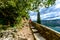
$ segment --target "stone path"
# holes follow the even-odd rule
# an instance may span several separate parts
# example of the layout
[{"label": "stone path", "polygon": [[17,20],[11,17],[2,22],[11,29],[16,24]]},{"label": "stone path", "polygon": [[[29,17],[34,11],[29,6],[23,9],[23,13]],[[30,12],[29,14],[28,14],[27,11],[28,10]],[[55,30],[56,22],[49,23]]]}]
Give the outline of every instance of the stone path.
[{"label": "stone path", "polygon": [[24,22],[22,29],[18,30],[20,29],[15,29],[5,30],[1,32],[0,33],[0,40],[34,40],[34,37],[31,30],[29,26],[29,22],[27,20],[23,20],[23,24]]}]

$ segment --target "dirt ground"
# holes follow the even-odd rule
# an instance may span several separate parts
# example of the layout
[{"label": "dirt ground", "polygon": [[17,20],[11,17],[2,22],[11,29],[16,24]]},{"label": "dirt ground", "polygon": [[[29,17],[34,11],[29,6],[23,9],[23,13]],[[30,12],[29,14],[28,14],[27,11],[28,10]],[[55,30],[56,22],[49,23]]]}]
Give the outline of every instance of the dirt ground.
[{"label": "dirt ground", "polygon": [[23,38],[29,40],[34,40],[34,38],[31,30],[28,25],[25,26],[17,33],[20,34],[21,38]]},{"label": "dirt ground", "polygon": [[20,34],[22,38],[24,38],[28,40],[34,40],[34,37],[29,25],[29,20],[28,22],[25,18],[25,20],[23,20],[24,25],[22,29],[17,33]]}]

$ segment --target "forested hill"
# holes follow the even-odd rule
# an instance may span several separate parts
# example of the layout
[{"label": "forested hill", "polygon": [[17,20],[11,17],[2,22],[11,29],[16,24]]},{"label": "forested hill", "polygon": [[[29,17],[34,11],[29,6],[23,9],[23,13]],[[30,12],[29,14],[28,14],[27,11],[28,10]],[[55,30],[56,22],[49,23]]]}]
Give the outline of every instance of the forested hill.
[{"label": "forested hill", "polygon": [[44,20],[40,21],[42,22],[42,24],[53,27],[60,26],[60,19],[55,19],[57,20]]},{"label": "forested hill", "polygon": [[[44,25],[53,27],[60,26],[60,19],[57,19],[53,20],[41,20],[41,24],[45,24]],[[36,22],[35,20],[34,22]]]}]

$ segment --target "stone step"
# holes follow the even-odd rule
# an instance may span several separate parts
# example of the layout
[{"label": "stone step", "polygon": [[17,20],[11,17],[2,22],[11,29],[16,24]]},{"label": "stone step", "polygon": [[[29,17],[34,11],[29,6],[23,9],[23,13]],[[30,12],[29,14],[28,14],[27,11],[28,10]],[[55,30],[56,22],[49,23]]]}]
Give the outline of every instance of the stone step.
[{"label": "stone step", "polygon": [[37,40],[46,40],[46,39],[42,37],[39,33],[34,33],[34,35],[36,39]]},{"label": "stone step", "polygon": [[35,27],[30,27],[33,29],[35,29]]},{"label": "stone step", "polygon": [[46,39],[42,37],[38,31],[39,30],[37,30],[33,27],[31,27],[34,34],[34,36],[36,39],[37,40],[46,40]]},{"label": "stone step", "polygon": [[33,33],[38,33],[38,31],[34,31]]},{"label": "stone step", "polygon": [[34,29],[32,29],[33,33],[38,33],[38,30]]},{"label": "stone step", "polygon": [[37,32],[39,30],[33,29],[32,30],[33,32]]}]

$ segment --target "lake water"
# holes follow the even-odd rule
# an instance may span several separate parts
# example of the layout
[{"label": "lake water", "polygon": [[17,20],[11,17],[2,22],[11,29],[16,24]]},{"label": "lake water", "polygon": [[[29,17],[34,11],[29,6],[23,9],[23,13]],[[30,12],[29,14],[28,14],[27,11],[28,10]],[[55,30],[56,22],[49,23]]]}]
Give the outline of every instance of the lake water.
[{"label": "lake water", "polygon": [[[55,26],[55,27],[52,27],[52,26],[47,26],[48,27],[52,28],[54,30],[58,32],[60,32],[60,26]],[[46,25],[45,25],[46,26]]]},{"label": "lake water", "polygon": [[60,27],[56,26],[57,27],[50,27],[53,29],[59,32],[60,32]]},{"label": "lake water", "polygon": [[[56,27],[48,26],[49,27],[59,32],[60,32],[60,26],[54,26]],[[35,20],[35,22],[36,22],[36,21]],[[45,24],[45,26],[46,26],[46,25]]]}]

